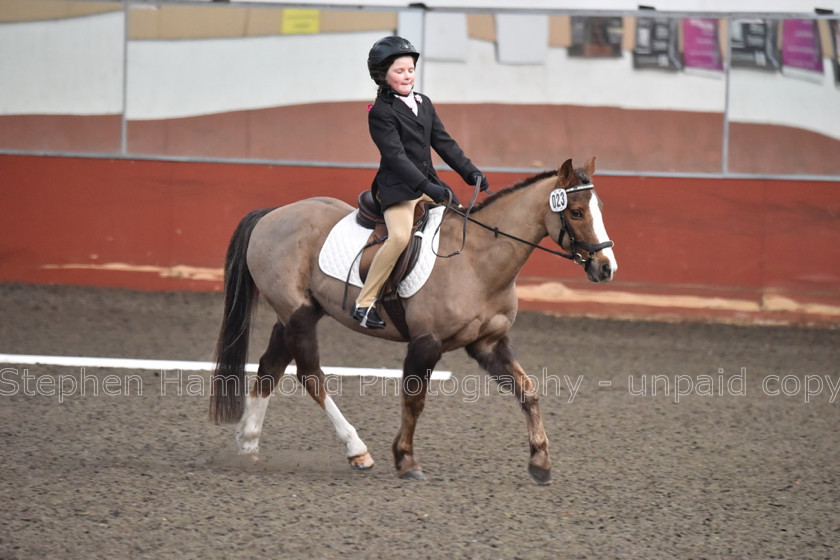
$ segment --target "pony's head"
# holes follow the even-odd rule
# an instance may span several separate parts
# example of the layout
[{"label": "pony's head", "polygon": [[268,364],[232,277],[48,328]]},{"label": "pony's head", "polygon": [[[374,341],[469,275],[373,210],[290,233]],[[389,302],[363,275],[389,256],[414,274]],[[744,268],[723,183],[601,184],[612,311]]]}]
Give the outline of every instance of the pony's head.
[{"label": "pony's head", "polygon": [[589,279],[594,282],[608,282],[612,279],[617,269],[617,264],[613,250],[613,242],[609,240],[603,221],[602,210],[603,206],[594,189],[591,178],[595,170],[595,156],[587,160],[582,168],[574,168],[571,159],[566,160],[558,171],[556,184],[549,201],[550,210],[546,216],[546,226],[549,236],[573,256],[575,262],[583,266]]}]

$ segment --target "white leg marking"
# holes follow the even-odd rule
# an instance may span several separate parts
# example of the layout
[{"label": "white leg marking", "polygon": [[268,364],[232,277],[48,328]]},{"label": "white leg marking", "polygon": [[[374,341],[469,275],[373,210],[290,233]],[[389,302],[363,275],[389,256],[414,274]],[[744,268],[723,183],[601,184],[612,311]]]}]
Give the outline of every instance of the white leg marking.
[{"label": "white leg marking", "polygon": [[249,394],[246,398],[246,403],[245,410],[238,424],[236,432],[236,439],[238,446],[238,451],[240,455],[249,454],[256,455],[259,450],[259,440],[269,398],[260,396],[253,397]]},{"label": "white leg marking", "polygon": [[356,430],[344,417],[330,396],[326,396],[324,403],[324,407],[327,415],[333,424],[337,434],[340,440],[345,443],[348,457],[354,457],[362,454],[368,451],[366,446],[358,436]]},{"label": "white leg marking", "polygon": [[[593,195],[590,199],[590,212],[593,222],[593,229],[599,243],[606,242],[609,238],[604,225],[603,218],[600,207],[599,199]],[[606,248],[600,252],[608,259],[613,274],[618,270],[617,262],[612,248]]]}]

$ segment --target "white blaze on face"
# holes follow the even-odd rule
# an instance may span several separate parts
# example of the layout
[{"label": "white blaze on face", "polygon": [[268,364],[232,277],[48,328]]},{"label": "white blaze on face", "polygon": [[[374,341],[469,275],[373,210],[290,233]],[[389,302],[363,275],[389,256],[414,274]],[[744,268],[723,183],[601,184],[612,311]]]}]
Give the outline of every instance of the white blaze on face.
[{"label": "white blaze on face", "polygon": [[[603,243],[609,240],[604,224],[598,198],[594,193],[590,198],[589,210],[592,217],[592,224],[594,232],[596,236],[596,243]],[[617,262],[612,248],[604,248],[601,252],[604,257],[608,259],[613,275],[617,269]]]}]

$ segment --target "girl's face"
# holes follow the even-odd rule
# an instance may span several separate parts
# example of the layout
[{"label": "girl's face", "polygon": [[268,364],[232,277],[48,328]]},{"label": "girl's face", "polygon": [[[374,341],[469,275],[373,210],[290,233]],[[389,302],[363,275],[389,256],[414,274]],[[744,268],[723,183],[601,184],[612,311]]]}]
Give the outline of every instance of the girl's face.
[{"label": "girl's face", "polygon": [[386,75],[386,82],[394,91],[403,96],[407,95],[412,91],[415,81],[415,65],[413,56],[407,55],[395,59],[389,68]]}]

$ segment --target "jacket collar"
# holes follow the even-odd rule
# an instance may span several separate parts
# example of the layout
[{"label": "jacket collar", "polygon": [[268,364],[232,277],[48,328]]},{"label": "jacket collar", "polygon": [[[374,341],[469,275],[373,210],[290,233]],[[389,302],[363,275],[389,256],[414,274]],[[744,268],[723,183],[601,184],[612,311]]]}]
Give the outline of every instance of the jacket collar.
[{"label": "jacket collar", "polygon": [[399,99],[397,99],[393,93],[386,97],[388,103],[392,104],[396,111],[408,115],[413,118],[419,118],[422,116],[423,108],[423,103],[418,94],[412,92],[417,102],[418,113],[416,116],[411,108],[406,103]]}]

